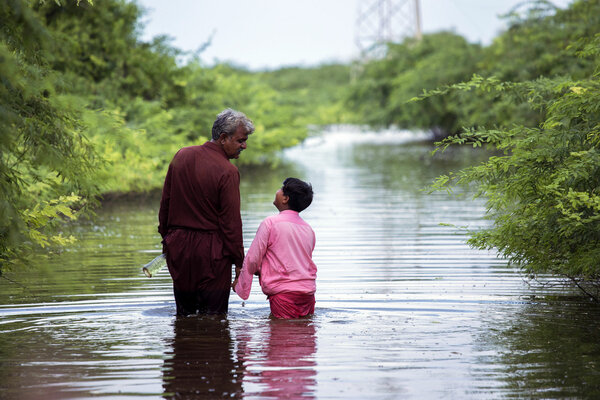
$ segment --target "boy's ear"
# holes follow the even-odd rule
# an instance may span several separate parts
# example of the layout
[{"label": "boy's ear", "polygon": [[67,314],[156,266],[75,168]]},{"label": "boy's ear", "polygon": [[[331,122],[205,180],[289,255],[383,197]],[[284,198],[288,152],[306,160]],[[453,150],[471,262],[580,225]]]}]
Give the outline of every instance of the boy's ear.
[{"label": "boy's ear", "polygon": [[289,201],[289,196],[283,195],[282,198],[282,202],[283,204],[287,204]]}]

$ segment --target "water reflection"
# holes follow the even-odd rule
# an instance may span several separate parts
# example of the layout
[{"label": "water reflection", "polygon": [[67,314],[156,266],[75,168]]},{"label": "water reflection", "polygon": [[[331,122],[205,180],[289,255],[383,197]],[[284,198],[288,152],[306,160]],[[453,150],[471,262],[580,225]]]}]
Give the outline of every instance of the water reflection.
[{"label": "water reflection", "polygon": [[193,399],[252,398],[294,398],[313,399],[316,386],[316,328],[312,319],[287,320],[270,320],[261,318],[251,321],[237,321],[205,316],[176,317],[173,324],[174,335],[167,352],[163,367],[163,377],[164,399],[189,398]]},{"label": "water reflection", "polygon": [[564,296],[556,300],[530,303],[507,321],[492,321],[493,325],[486,336],[481,339],[484,346],[503,350],[481,364],[496,365],[498,374],[502,382],[502,389],[511,397],[544,398],[600,398],[600,366],[597,361],[600,354],[600,305],[589,303],[580,299],[570,299]]},{"label": "water reflection", "polygon": [[163,387],[165,391],[164,398],[170,399],[185,398],[209,399],[242,398],[242,388],[243,366],[233,356],[233,347],[228,320],[217,317],[203,316],[191,316],[189,317],[177,317],[174,322],[174,336],[172,340],[170,353],[164,363]]},{"label": "water reflection", "polygon": [[248,325],[241,325],[236,335],[238,342],[238,358],[244,361],[246,369],[245,383],[247,398],[294,398],[313,399],[316,387],[316,330],[314,322],[310,319],[301,319],[297,320],[269,320],[265,329],[261,326],[250,330]]}]

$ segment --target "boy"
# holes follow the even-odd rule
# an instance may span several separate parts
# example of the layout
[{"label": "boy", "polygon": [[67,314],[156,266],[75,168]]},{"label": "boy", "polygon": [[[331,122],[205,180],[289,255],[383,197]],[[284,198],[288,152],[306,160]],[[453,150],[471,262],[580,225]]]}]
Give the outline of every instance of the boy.
[{"label": "boy", "polygon": [[272,316],[282,319],[298,318],[313,314],[315,305],[316,277],[317,268],[311,258],[315,245],[315,234],[310,226],[298,214],[311,204],[313,196],[311,185],[297,178],[287,178],[283,183],[282,189],[277,190],[273,204],[279,210],[279,214],[268,217],[262,222],[244,260],[242,268],[232,285],[233,290],[245,301],[249,296],[254,275],[258,275],[262,291],[268,296]]}]

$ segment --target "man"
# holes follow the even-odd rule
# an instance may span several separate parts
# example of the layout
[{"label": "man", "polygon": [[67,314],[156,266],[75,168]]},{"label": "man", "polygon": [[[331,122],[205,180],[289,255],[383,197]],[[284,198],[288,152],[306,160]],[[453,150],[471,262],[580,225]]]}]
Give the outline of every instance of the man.
[{"label": "man", "polygon": [[239,172],[229,160],[238,158],[246,146],[247,137],[254,132],[253,122],[242,113],[231,109],[226,109],[217,116],[212,129],[212,140],[200,146],[184,147],[177,152],[169,167],[164,184],[160,206],[158,230],[163,239],[163,250],[166,254],[168,268],[173,280],[175,301],[178,315],[186,315],[198,313],[221,314],[227,312],[232,275],[231,265],[236,264],[236,276],[243,263],[244,255],[240,209]]}]

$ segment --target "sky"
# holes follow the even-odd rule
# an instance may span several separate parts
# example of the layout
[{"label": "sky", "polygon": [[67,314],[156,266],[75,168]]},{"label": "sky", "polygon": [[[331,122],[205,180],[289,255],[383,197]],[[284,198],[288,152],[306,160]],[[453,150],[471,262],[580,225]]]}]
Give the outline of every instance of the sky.
[{"label": "sky", "polygon": [[[166,35],[172,38],[171,45],[185,51],[195,51],[210,40],[210,45],[199,54],[202,62],[209,65],[219,62],[229,62],[254,70],[279,68],[289,66],[311,66],[333,62],[348,62],[358,57],[359,50],[356,44],[356,33],[358,8],[374,0],[140,0],[135,0],[145,11],[142,21],[142,40],[147,41],[158,35]],[[493,39],[505,26],[505,22],[499,16],[509,11],[524,0],[420,0],[422,27],[424,33],[448,30],[464,36],[470,42],[489,45]],[[553,0],[554,5],[565,8],[572,0]]]}]

